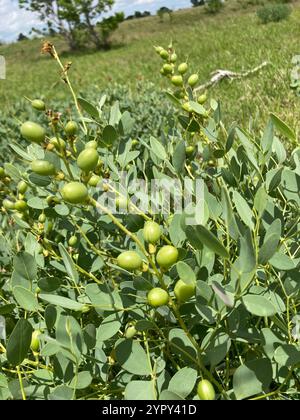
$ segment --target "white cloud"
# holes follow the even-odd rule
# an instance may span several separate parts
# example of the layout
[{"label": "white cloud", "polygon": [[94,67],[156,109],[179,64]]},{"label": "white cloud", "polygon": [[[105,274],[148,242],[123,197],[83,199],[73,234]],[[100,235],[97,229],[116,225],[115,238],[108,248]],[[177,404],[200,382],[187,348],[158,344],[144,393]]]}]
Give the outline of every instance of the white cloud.
[{"label": "white cloud", "polygon": [[34,27],[41,27],[42,25],[39,19],[38,15],[19,8],[17,0],[0,0],[0,8],[1,12],[0,19],[0,40],[10,41],[16,39],[16,38],[20,32],[27,33]]},{"label": "white cloud", "polygon": [[[8,41],[12,41],[16,39],[19,33],[27,34],[34,27],[40,28],[44,26],[39,19],[38,15],[28,11],[19,8],[18,4],[18,0],[0,0],[0,40]],[[116,0],[113,8],[113,12],[120,11],[124,11],[126,15],[132,14],[136,11],[143,11],[147,10],[154,14],[161,6],[166,6],[172,9],[175,9],[192,6],[190,0]]]}]

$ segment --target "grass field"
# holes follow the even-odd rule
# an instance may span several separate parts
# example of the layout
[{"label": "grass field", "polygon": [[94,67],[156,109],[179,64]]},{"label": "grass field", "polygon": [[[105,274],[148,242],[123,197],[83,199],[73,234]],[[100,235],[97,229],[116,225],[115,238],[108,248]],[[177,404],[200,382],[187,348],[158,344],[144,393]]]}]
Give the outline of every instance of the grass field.
[{"label": "grass field", "polygon": [[[165,44],[172,40],[180,57],[188,58],[193,70],[199,72],[201,82],[207,81],[211,72],[219,68],[242,71],[256,66],[267,59],[271,64],[260,73],[245,79],[230,82],[226,81],[210,90],[210,95],[222,101],[225,121],[237,121],[245,125],[251,120],[255,124],[259,113],[260,123],[264,123],[271,109],[296,128],[300,119],[299,100],[289,87],[292,56],[300,52],[300,36],[299,29],[300,11],[299,2],[294,3],[292,16],[286,21],[264,25],[258,23],[255,6],[242,9],[233,1],[226,6],[221,13],[215,16],[208,16],[202,7],[175,12],[173,22],[166,20],[162,23],[157,17],[152,17],[124,22],[114,35],[114,48],[108,52],[96,52],[92,51],[74,54],[69,53],[61,38],[52,40],[62,54],[64,60],[73,62],[71,75],[77,91],[85,91],[88,87],[100,95],[102,89],[114,84],[130,84],[134,91],[138,80],[153,81],[159,89],[165,86],[165,82],[159,75],[160,60],[155,56],[152,46],[156,44]],[[67,92],[59,80],[56,65],[51,59],[40,54],[41,40],[33,40],[0,47],[0,54],[5,56],[7,63],[7,80],[0,82],[0,98],[3,109],[7,109],[23,96],[64,99]]]}]

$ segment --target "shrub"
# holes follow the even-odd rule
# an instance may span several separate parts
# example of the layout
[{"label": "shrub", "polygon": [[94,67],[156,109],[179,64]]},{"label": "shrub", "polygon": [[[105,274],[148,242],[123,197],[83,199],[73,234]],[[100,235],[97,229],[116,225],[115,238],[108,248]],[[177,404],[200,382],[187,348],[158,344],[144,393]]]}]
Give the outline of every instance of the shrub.
[{"label": "shrub", "polygon": [[221,12],[220,11],[224,5],[224,1],[222,0],[207,0],[206,5],[206,9],[208,13],[215,14],[219,12]]},{"label": "shrub", "polygon": [[260,20],[263,24],[266,24],[270,22],[278,22],[280,21],[288,18],[292,11],[289,5],[285,4],[270,4],[262,7],[257,10],[257,15]]},{"label": "shrub", "polygon": [[[18,121],[37,120],[47,132],[41,143],[31,142],[34,126],[27,124],[26,139],[23,143],[13,126],[7,136],[15,157],[0,168],[0,261],[1,265],[0,348],[0,399],[161,399],[298,399],[299,351],[299,207],[300,151],[294,131],[272,113],[263,133],[258,136],[234,125],[225,129],[219,102],[205,98],[198,102],[197,77],[185,71],[180,86],[173,86],[171,81],[176,74],[176,55],[173,48],[156,47],[162,63],[172,66],[171,72],[162,73],[171,83],[167,96],[174,106],[171,118],[165,118],[161,130],[133,139],[136,122],[127,110],[121,110],[119,102],[109,103],[105,96],[92,101],[74,96],[73,130],[65,129],[70,120],[69,107],[65,114],[57,112],[66,108],[46,104],[46,113],[33,108],[34,115],[19,115]],[[84,150],[92,151],[92,162],[84,161],[83,171],[77,164]],[[44,47],[61,66],[55,47],[48,43]],[[286,153],[283,138],[296,147],[291,154]],[[154,185],[150,201],[145,201],[148,185]],[[74,94],[67,69],[62,76]],[[144,125],[153,112],[153,107],[146,107]],[[52,170],[34,172],[37,163]],[[170,199],[162,200],[169,185]],[[100,157],[95,168],[94,153]],[[163,107],[156,103],[159,115]]]}]

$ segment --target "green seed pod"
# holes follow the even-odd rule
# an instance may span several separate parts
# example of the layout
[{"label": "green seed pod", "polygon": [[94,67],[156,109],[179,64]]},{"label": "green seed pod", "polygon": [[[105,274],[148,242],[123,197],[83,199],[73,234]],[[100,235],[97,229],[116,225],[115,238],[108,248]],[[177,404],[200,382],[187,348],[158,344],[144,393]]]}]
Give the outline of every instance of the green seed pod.
[{"label": "green seed pod", "polygon": [[159,241],[162,234],[161,230],[160,225],[155,222],[151,221],[147,221],[144,226],[143,232],[144,240],[149,243],[151,244],[155,244]]},{"label": "green seed pod", "polygon": [[85,148],[86,149],[92,148],[93,149],[97,150],[98,145],[96,141],[92,140],[94,141],[90,141],[86,143]]},{"label": "green seed pod", "polygon": [[215,400],[215,391],[213,385],[207,380],[201,380],[198,385],[197,388],[197,393],[200,399],[200,400],[204,400],[211,401]]},{"label": "green seed pod", "polygon": [[171,266],[177,262],[179,254],[177,249],[175,247],[168,245],[166,245],[160,249],[157,255],[156,259],[159,266],[165,269],[169,269]]},{"label": "green seed pod", "polygon": [[85,185],[79,182],[70,182],[63,187],[61,191],[62,196],[65,201],[70,203],[73,204],[78,204],[82,203],[86,201],[88,197],[88,191]]},{"label": "green seed pod", "polygon": [[6,175],[5,176],[5,172],[4,168],[0,167],[0,179],[5,177]]},{"label": "green seed pod", "polygon": [[163,49],[163,47],[159,46],[155,46],[154,48],[156,52],[156,53],[160,55],[160,54]]},{"label": "green seed pod", "polygon": [[27,140],[31,142],[38,143],[43,143],[45,140],[46,133],[43,127],[40,126],[40,125],[30,121],[26,121],[21,127],[21,133],[23,137]]},{"label": "green seed pod", "polygon": [[171,63],[176,63],[177,59],[177,57],[176,53],[175,53],[171,54],[171,55],[170,59]]},{"label": "green seed pod", "polygon": [[181,75],[174,75],[173,77],[172,75],[171,81],[173,85],[178,87],[183,85],[183,79]]},{"label": "green seed pod", "polygon": [[199,96],[197,100],[199,104],[204,104],[207,100],[207,95],[205,94],[203,94]]},{"label": "green seed pod", "polygon": [[118,256],[117,261],[118,266],[124,269],[129,271],[133,271],[141,268],[142,266],[142,260],[141,258],[136,252],[132,251],[125,251]]},{"label": "green seed pod", "polygon": [[83,150],[79,155],[77,160],[77,164],[82,171],[87,172],[94,170],[98,164],[99,156],[97,152],[94,148],[90,148]]},{"label": "green seed pod", "polygon": [[74,247],[75,247],[78,241],[78,238],[74,235],[75,236],[71,236],[68,242],[69,246]]},{"label": "green seed pod", "polygon": [[33,100],[32,103],[31,102],[33,108],[39,111],[45,111],[46,107],[44,102],[42,100],[36,99],[37,100]]},{"label": "green seed pod", "polygon": [[167,60],[169,58],[169,54],[168,51],[167,51],[164,49],[162,49],[159,54],[160,54],[160,57],[165,60]]},{"label": "green seed pod", "polygon": [[198,82],[199,78],[198,74],[194,74],[190,76],[188,80],[188,82],[189,86],[194,87]]},{"label": "green seed pod", "polygon": [[21,213],[25,212],[26,211],[28,207],[26,202],[23,200],[18,200],[17,202],[16,200],[15,206],[15,210],[16,210]]},{"label": "green seed pod", "polygon": [[74,121],[70,121],[66,124],[65,129],[65,131],[68,137],[75,136],[77,134],[78,130],[78,126],[76,122]]},{"label": "green seed pod", "polygon": [[32,333],[32,337],[30,347],[33,352],[37,353],[39,351],[40,345],[39,337],[42,331],[36,330]]},{"label": "green seed pod", "polygon": [[186,63],[181,63],[178,67],[178,71],[181,75],[185,74],[188,70],[188,64]]},{"label": "green seed pod", "polygon": [[16,209],[15,208],[15,202],[14,204],[11,200],[7,199],[4,199],[2,204],[3,204],[4,209],[8,211]]},{"label": "green seed pod", "polygon": [[36,160],[31,162],[31,170],[35,173],[42,176],[51,176],[55,175],[56,171],[56,169],[54,165],[52,163],[45,160]]},{"label": "green seed pod", "polygon": [[88,182],[88,185],[92,187],[97,187],[97,186],[101,181],[101,177],[97,175],[92,175]]},{"label": "green seed pod", "polygon": [[189,102],[187,102],[183,104],[182,107],[184,110],[190,113],[193,111],[191,106]]},{"label": "green seed pod", "polygon": [[157,307],[163,306],[168,304],[169,300],[169,296],[168,292],[161,288],[159,288],[157,287],[150,290],[147,296],[148,304],[151,306],[156,308]]},{"label": "green seed pod", "polygon": [[190,156],[189,157],[193,155],[195,151],[195,147],[191,145],[189,146],[187,146],[185,150],[186,154],[186,156]]},{"label": "green seed pod", "polygon": [[173,72],[173,68],[172,65],[168,64],[164,64],[163,68],[164,72],[164,74],[171,74]]},{"label": "green seed pod", "polygon": [[57,139],[56,137],[52,137],[50,140],[50,144],[52,144],[59,152],[61,149],[64,150],[66,149],[66,142],[61,138]]},{"label": "green seed pod", "polygon": [[126,339],[131,339],[136,335],[137,331],[134,325],[130,324],[126,327],[125,334]]},{"label": "green seed pod", "polygon": [[21,194],[25,194],[28,188],[28,186],[26,182],[24,181],[20,181],[17,188],[18,188],[18,192]]},{"label": "green seed pod", "polygon": [[46,215],[43,213],[39,215],[38,221],[41,223],[45,223],[46,219]]},{"label": "green seed pod", "polygon": [[174,291],[176,297],[179,302],[184,302],[188,300],[193,296],[194,296],[196,287],[195,284],[187,284],[181,280],[178,280],[175,286]]},{"label": "green seed pod", "polygon": [[127,198],[122,196],[118,196],[115,201],[116,202],[116,206],[118,210],[127,210],[128,206],[128,200]]}]

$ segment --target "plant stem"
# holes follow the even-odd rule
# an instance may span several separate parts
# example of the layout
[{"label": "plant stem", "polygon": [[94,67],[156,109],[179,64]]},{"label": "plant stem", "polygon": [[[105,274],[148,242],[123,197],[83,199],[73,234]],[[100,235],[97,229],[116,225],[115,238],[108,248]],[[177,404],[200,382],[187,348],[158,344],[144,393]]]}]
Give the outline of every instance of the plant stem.
[{"label": "plant stem", "polygon": [[25,392],[22,378],[20,370],[20,367],[18,366],[15,368],[17,369],[17,373],[19,381],[21,393],[22,395],[22,399],[25,400],[26,400],[26,396]]}]

